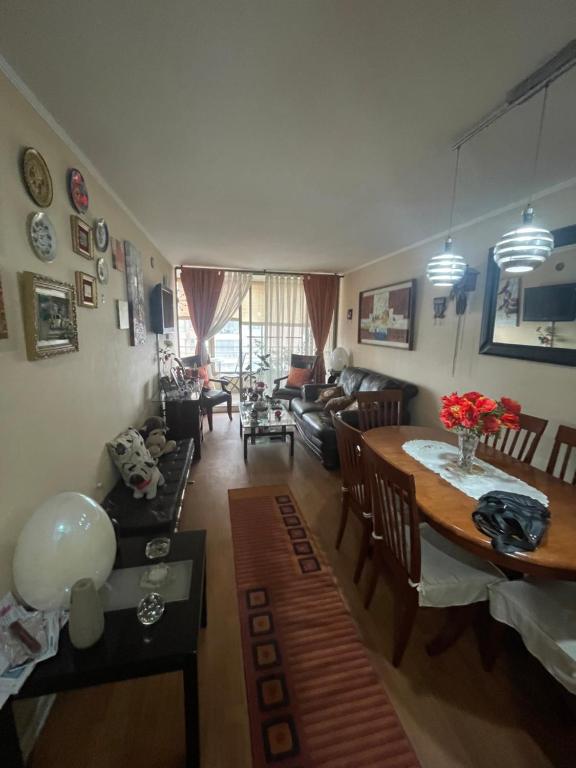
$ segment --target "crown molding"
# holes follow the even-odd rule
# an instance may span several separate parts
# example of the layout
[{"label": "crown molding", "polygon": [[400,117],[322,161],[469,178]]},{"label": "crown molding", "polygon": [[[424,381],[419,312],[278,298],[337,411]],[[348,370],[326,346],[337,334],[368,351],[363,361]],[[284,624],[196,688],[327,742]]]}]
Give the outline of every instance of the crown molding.
[{"label": "crown molding", "polygon": [[[342,273],[345,276],[425,245],[445,240],[449,233],[447,229],[426,238],[403,247],[399,249],[357,266]],[[521,200],[515,201],[505,206],[486,213],[452,228],[452,233],[464,230],[513,210],[521,211],[526,206],[526,197]],[[576,177],[571,178],[541,191],[531,196],[533,201],[544,198],[569,188],[576,186]]]},{"label": "crown molding", "polygon": [[159,245],[139,220],[105,179],[96,167],[42,103],[34,93],[0,53],[0,70],[13,86],[58,137],[77,157],[86,170],[92,175],[118,206],[130,219],[155,248],[165,257]]}]

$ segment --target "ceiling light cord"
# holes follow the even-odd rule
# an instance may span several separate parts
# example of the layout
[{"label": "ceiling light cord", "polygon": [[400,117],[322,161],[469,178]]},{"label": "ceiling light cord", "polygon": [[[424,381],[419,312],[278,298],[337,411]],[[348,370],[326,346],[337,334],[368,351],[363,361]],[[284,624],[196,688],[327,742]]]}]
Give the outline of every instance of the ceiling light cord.
[{"label": "ceiling light cord", "polygon": [[459,165],[461,145],[456,146],[456,157],[454,174],[453,181],[452,195],[450,213],[448,233],[448,238],[451,238],[453,226],[454,213],[455,209],[456,197],[457,185],[459,169]]},{"label": "ceiling light cord", "polygon": [[532,199],[535,192],[535,186],[538,167],[539,163],[543,132],[544,123],[549,89],[549,83],[546,84],[543,90],[543,96],[536,142],[536,146],[531,180],[529,190],[529,195],[527,207],[531,207],[532,203]]}]

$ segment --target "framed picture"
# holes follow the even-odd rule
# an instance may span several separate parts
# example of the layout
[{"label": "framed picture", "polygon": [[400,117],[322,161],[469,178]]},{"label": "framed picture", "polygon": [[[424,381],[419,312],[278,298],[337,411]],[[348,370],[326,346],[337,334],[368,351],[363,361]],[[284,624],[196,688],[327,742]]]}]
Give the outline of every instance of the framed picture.
[{"label": "framed picture", "polygon": [[495,313],[495,327],[510,326],[519,326],[519,314],[521,278],[507,275],[505,272],[501,272],[498,286],[496,312]]},{"label": "framed picture", "polygon": [[124,248],[126,268],[127,294],[129,309],[130,331],[130,344],[134,346],[144,344],[146,340],[144,286],[141,256],[135,246],[129,241],[124,241]]},{"label": "framed picture", "polygon": [[127,301],[121,300],[117,300],[117,316],[118,328],[121,330],[127,330],[130,328],[129,315],[129,306]]},{"label": "framed picture", "polygon": [[75,215],[71,215],[72,248],[75,253],[87,259],[93,260],[92,235],[92,231],[90,225],[88,224],[79,217]]},{"label": "framed picture", "polygon": [[91,308],[97,308],[98,304],[96,279],[94,276],[78,271],[75,274],[76,282],[77,302],[79,307],[80,306]]},{"label": "framed picture", "polygon": [[121,272],[125,272],[125,259],[124,246],[123,241],[119,240],[115,238],[111,237],[110,239],[111,243],[112,259],[113,268]]},{"label": "framed picture", "polygon": [[414,309],[415,303],[415,279],[360,292],[359,298],[358,343],[390,347],[409,350],[413,348]]},{"label": "framed picture", "polygon": [[1,277],[0,275],[0,339],[4,339],[8,338],[8,331],[5,310]]},{"label": "framed picture", "polygon": [[48,277],[25,271],[21,276],[22,288],[22,300],[28,360],[36,360],[79,350],[76,308],[76,298],[74,286]]}]

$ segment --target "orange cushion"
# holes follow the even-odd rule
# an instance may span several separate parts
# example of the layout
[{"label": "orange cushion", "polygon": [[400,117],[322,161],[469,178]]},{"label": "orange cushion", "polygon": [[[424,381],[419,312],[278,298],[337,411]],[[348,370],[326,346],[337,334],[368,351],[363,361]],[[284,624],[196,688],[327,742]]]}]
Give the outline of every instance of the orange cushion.
[{"label": "orange cushion", "polygon": [[311,382],[313,373],[313,368],[300,368],[290,367],[290,368],[286,384],[287,387],[300,387]]}]

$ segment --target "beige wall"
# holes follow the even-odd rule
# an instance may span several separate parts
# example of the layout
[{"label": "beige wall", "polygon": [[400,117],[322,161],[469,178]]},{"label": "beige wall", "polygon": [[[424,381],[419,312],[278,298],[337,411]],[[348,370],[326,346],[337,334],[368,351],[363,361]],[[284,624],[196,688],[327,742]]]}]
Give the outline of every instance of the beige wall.
[{"label": "beige wall", "polygon": [[[6,305],[9,339],[0,341],[0,419],[2,439],[0,446],[0,595],[10,586],[11,553],[19,530],[33,509],[51,494],[66,490],[79,490],[100,500],[114,481],[114,471],[105,451],[105,442],[130,424],[138,425],[145,416],[156,379],[156,336],[149,334],[145,345],[131,348],[127,331],[117,330],[114,300],[126,298],[125,275],[112,269],[110,252],[105,255],[110,271],[110,283],[102,288],[98,310],[77,307],[80,352],[30,363],[26,357],[17,273],[28,270],[73,283],[75,270],[95,273],[95,262],[87,261],[71,251],[70,216],[73,212],[66,193],[66,170],[76,165],[85,175],[90,196],[90,208],[85,220],[104,217],[114,237],[131,240],[142,254],[146,292],[166,274],[172,280],[172,268],[127,215],[8,81],[0,74],[0,268]],[[23,146],[32,145],[42,153],[50,169],[54,186],[54,200],[48,211],[58,236],[58,257],[49,265],[37,260],[27,241],[26,217],[37,208],[27,194],[19,176],[19,154]]]},{"label": "beige wall", "polygon": [[[471,296],[455,371],[452,376],[452,362],[456,332],[456,319],[454,305],[450,304],[444,321],[434,324],[432,302],[433,297],[449,294],[447,289],[434,288],[425,277],[426,262],[442,245],[441,241],[412,249],[346,275],[342,281],[339,314],[339,344],[351,351],[353,364],[367,367],[414,382],[421,388],[412,408],[413,424],[439,425],[437,414],[440,395],[449,392],[477,389],[493,396],[507,395],[521,402],[527,413],[547,418],[550,422],[535,461],[540,467],[546,462],[558,423],[576,426],[576,368],[479,355],[478,351],[488,249],[503,233],[519,223],[519,212],[510,212],[457,232],[454,236],[456,248],[480,274],[476,292]],[[413,352],[357,344],[358,291],[412,278],[417,280],[415,343]],[[576,223],[576,185],[537,200],[536,207],[537,220],[551,229]],[[346,310],[353,307],[354,315],[351,321],[346,319]]]}]

